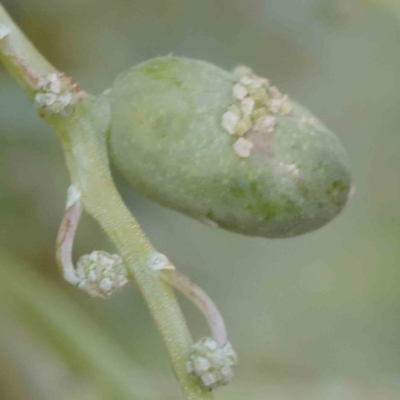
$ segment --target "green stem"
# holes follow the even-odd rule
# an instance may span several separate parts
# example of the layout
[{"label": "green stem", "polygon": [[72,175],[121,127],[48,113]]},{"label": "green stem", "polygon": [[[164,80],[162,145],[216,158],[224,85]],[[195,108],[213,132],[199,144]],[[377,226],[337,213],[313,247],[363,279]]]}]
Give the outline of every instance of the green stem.
[{"label": "green stem", "polygon": [[[167,349],[174,372],[181,386],[185,399],[190,400],[212,399],[212,395],[201,389],[189,376],[186,370],[186,365],[192,343],[190,334],[176,298],[171,286],[159,278],[158,274],[148,266],[148,258],[155,250],[123,202],[115,186],[109,169],[105,135],[109,122],[109,108],[106,100],[86,96],[78,105],[74,113],[68,117],[57,116],[48,117],[47,120],[57,133],[62,144],[73,183],[81,190],[84,208],[100,225],[114,243],[132,275],[135,279],[149,307]],[[30,43],[0,5],[0,23],[12,30],[9,37],[0,41],[0,57],[9,71],[17,80],[31,99],[34,91],[31,76],[57,72]]]},{"label": "green stem", "polygon": [[35,79],[37,74],[49,74],[58,72],[57,69],[48,62],[25,36],[5,10],[0,2],[0,24],[10,30],[10,36],[0,40],[0,60],[6,67],[9,72],[21,86],[31,100],[34,93],[32,84]]}]

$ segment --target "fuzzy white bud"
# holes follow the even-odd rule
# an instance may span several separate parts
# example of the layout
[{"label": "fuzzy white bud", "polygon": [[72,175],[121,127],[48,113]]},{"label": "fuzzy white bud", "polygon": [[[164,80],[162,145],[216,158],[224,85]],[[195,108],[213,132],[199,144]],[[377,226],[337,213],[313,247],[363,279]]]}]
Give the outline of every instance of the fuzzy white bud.
[{"label": "fuzzy white bud", "polygon": [[204,337],[194,344],[191,351],[189,360],[186,365],[187,370],[191,377],[209,391],[228,384],[232,379],[234,375],[234,368],[238,363],[238,358],[236,353],[229,342],[222,346],[218,344],[215,340],[209,337]]},{"label": "fuzzy white bud", "polygon": [[128,282],[127,273],[126,269],[120,256],[115,254],[113,255],[103,251],[94,251],[89,255],[85,255],[80,258],[77,264],[76,274],[80,279],[78,287],[87,292],[90,296],[95,297],[107,298],[111,296]]},{"label": "fuzzy white bud", "polygon": [[250,141],[246,139],[242,138],[240,138],[234,143],[233,147],[235,152],[238,156],[242,158],[246,158],[249,157],[254,146],[254,144]]},{"label": "fuzzy white bud", "polygon": [[227,111],[222,117],[222,125],[223,129],[227,131],[228,133],[233,135],[235,133],[235,129],[241,117],[232,111]]},{"label": "fuzzy white bud", "polygon": [[233,87],[233,91],[232,91],[234,98],[239,99],[237,100],[242,100],[248,95],[248,91],[247,90],[243,85],[239,84],[235,84]]}]

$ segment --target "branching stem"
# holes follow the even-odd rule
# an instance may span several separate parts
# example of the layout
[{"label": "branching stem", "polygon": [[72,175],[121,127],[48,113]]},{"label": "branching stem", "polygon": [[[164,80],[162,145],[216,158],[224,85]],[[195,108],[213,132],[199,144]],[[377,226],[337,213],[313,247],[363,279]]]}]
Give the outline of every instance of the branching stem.
[{"label": "branching stem", "polygon": [[[185,275],[169,264],[169,259],[168,264],[164,265],[159,271],[161,278],[183,294],[186,297],[193,302],[202,313],[208,322],[211,332],[212,337],[220,346],[224,346],[228,341],[226,328],[224,320],[219,310],[213,301],[203,289],[193,282]],[[72,258],[72,252],[75,235],[82,215],[81,193],[75,186],[71,186],[68,191],[68,196],[66,210],[58,232],[56,246],[56,258],[63,276],[70,284],[77,285],[81,279],[77,276]]]},{"label": "branching stem", "polygon": [[[44,117],[55,130],[62,144],[71,176],[72,183],[78,187],[82,194],[82,203],[84,208],[100,225],[116,246],[129,271],[134,277],[148,305],[168,351],[172,366],[186,400],[201,400],[212,399],[212,395],[199,387],[189,376],[186,370],[186,365],[192,343],[190,334],[172,288],[164,281],[148,265],[148,257],[155,250],[123,202],[114,184],[109,170],[105,136],[109,123],[109,104],[103,99],[83,96],[71,116],[52,115]],[[0,25],[10,30],[10,34],[4,39],[0,40],[0,58],[10,73],[19,83],[31,101],[35,93],[34,83],[31,78],[58,72],[32,45],[0,5]]]}]

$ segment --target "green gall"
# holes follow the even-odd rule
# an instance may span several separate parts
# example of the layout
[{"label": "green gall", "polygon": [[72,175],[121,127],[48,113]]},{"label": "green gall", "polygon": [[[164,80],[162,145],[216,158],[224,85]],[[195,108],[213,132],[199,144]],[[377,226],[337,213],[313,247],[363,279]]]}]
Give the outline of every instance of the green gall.
[{"label": "green gall", "polygon": [[111,159],[127,179],[140,193],[158,203],[202,221],[208,221],[228,230],[247,235],[280,238],[295,236],[317,229],[333,219],[344,207],[348,199],[351,183],[344,151],[337,137],[333,134],[307,110],[283,94],[265,78],[258,77],[247,67],[239,67],[232,74],[205,62],[178,57],[165,57],[147,61],[120,75],[117,79],[110,93],[111,105],[111,131],[109,140]]}]

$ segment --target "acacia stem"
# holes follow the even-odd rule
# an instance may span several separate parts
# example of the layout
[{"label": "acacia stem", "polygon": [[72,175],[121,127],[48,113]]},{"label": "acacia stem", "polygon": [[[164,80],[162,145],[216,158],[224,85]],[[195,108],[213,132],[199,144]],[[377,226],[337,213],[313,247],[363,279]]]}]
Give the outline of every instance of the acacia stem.
[{"label": "acacia stem", "polygon": [[[76,185],[82,193],[82,200],[84,208],[100,225],[116,246],[129,271],[134,277],[149,307],[167,349],[174,372],[186,400],[211,400],[212,395],[199,387],[189,376],[186,370],[186,366],[192,341],[189,331],[172,288],[157,275],[148,265],[148,257],[155,251],[138,224],[124,204],[115,186],[109,169],[105,135],[109,122],[109,108],[106,100],[86,96],[79,104],[73,114],[67,117],[58,116],[46,117],[47,122],[55,129],[62,144],[71,176],[72,183]],[[0,58],[10,73],[16,79],[31,100],[35,90],[28,82],[33,73],[39,75],[58,72],[34,47],[12,20],[0,4],[0,24],[11,30],[7,46],[0,45]],[[29,68],[20,68],[21,64]],[[15,63],[15,55],[19,57]]]}]

